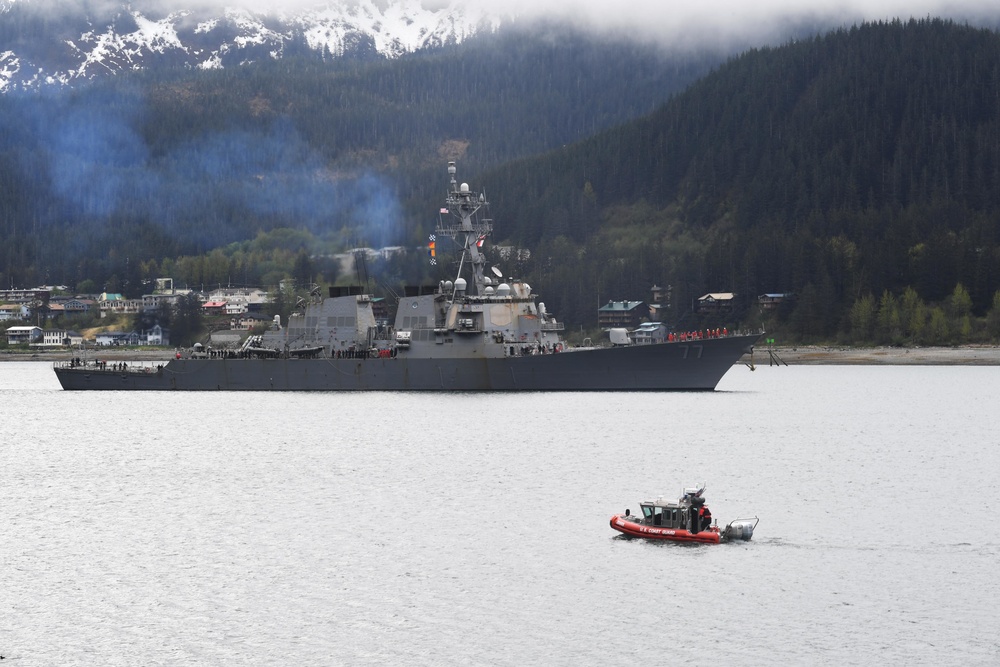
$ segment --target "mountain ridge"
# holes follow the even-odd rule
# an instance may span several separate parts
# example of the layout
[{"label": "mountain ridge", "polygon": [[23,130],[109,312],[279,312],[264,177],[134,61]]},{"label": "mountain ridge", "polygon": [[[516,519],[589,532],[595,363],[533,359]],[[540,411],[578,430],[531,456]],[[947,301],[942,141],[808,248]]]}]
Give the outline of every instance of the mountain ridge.
[{"label": "mountain ridge", "polygon": [[293,12],[256,12],[238,7],[211,11],[204,8],[180,8],[161,14],[154,8],[144,9],[136,3],[122,3],[102,11],[63,10],[55,17],[47,15],[45,6],[27,0],[0,5],[0,92],[39,88],[48,85],[67,85],[106,74],[166,65],[198,69],[220,68],[281,57],[288,52],[311,52],[322,57],[353,56],[395,58],[403,54],[465,40],[480,31],[495,31],[504,20],[458,3],[428,10],[417,0],[401,0],[391,3],[364,0],[348,5],[331,3]]}]

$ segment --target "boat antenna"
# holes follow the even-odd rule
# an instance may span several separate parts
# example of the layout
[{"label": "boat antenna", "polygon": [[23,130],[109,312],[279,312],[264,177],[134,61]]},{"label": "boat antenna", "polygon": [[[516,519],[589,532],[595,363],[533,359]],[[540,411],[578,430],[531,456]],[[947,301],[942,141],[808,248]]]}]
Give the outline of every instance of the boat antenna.
[{"label": "boat antenna", "polygon": [[441,216],[436,234],[446,236],[462,247],[462,255],[459,263],[458,278],[461,278],[466,262],[470,263],[472,274],[472,280],[468,288],[470,294],[483,295],[486,284],[484,274],[485,256],[480,250],[484,242],[492,233],[492,221],[487,214],[489,204],[484,193],[474,196],[467,183],[459,184],[456,177],[457,169],[454,161],[450,161],[448,165],[449,183],[450,188],[441,214],[450,214]]}]

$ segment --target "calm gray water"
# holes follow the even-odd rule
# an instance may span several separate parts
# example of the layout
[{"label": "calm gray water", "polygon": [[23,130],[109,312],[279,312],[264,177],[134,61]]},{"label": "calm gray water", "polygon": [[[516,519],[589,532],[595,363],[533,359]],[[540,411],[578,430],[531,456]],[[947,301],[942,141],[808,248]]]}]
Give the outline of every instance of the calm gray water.
[{"label": "calm gray water", "polygon": [[[713,394],[171,394],[62,392],[45,362],[8,362],[0,367],[0,654],[13,665],[542,665],[763,664],[994,665],[1000,663],[1000,410],[1000,368],[898,367],[735,367]],[[607,525],[611,514],[701,481],[719,523],[755,513],[761,520],[751,543],[715,545],[657,544],[619,538]]]}]

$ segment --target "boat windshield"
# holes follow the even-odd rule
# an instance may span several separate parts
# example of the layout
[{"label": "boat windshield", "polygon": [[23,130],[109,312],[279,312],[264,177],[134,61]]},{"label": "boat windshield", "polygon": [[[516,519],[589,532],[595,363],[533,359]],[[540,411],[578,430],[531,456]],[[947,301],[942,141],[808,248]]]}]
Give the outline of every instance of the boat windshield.
[{"label": "boat windshield", "polygon": [[641,505],[643,513],[644,519],[646,522],[657,526],[662,525],[664,512],[663,507],[656,505]]}]

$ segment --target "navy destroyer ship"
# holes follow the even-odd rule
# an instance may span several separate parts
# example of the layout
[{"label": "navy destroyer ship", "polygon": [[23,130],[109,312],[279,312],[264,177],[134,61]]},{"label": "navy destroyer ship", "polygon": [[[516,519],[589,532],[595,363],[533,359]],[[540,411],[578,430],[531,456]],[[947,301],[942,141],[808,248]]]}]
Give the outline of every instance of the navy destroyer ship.
[{"label": "navy destroyer ship", "polygon": [[357,287],[331,287],[329,297],[313,299],[292,315],[284,326],[278,321],[264,334],[248,337],[239,350],[209,350],[201,346],[166,362],[108,362],[78,359],[54,364],[55,374],[65,390],[344,391],[575,391],[712,390],[764,332],[684,336],[658,343],[634,343],[625,330],[613,330],[610,346],[572,347],[562,339],[563,325],[548,311],[526,282],[507,277],[488,261],[481,248],[494,229],[484,193],[474,194],[466,183],[457,184],[455,162],[448,163],[450,186],[432,242],[451,240],[461,249],[456,277],[432,287],[408,287],[398,299],[393,325],[376,318],[373,295]]}]

